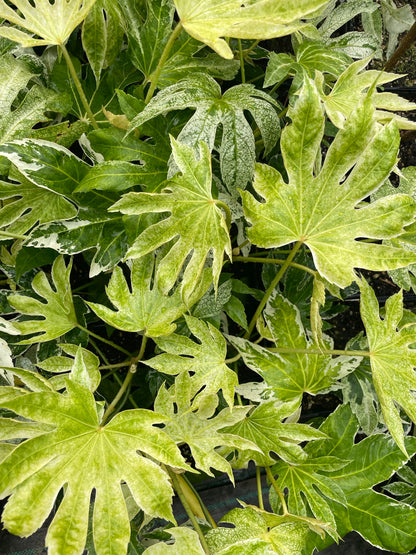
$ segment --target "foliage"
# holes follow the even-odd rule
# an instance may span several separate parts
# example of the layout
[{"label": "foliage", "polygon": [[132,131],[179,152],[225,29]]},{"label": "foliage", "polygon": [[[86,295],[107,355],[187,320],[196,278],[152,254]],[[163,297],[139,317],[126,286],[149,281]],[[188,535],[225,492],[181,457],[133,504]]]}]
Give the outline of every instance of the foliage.
[{"label": "foliage", "polygon": [[[399,76],[377,70],[372,59],[392,54],[399,37],[414,21],[409,6],[397,7],[393,1],[279,0],[85,0],[0,0],[0,271],[0,498],[7,498],[2,516],[5,529],[22,537],[34,533],[50,515],[46,544],[50,555],[113,554],[310,555],[355,530],[371,544],[402,554],[416,548],[415,471],[416,442],[410,433],[416,423],[416,319],[399,288],[416,288],[416,169],[399,166],[400,129],[415,128],[402,114],[416,105],[381,88]],[[197,491],[200,480],[234,480],[242,468],[257,472],[258,505],[238,504],[216,524]],[[359,297],[364,331],[344,343],[331,329],[331,318]],[[376,273],[385,272],[398,286],[383,306],[372,289]],[[261,488],[262,468],[270,486],[266,511]],[[172,500],[175,493],[190,521],[185,522]],[[392,173],[400,174],[400,184],[389,180]]]}]

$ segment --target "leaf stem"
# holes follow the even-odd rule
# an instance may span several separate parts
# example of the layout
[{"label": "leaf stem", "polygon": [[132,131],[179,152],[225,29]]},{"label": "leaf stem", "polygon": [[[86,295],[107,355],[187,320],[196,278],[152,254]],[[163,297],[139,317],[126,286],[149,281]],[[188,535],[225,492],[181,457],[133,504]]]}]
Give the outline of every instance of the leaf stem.
[{"label": "leaf stem", "polygon": [[293,260],[296,254],[302,245],[302,241],[297,241],[292,249],[291,253],[282,265],[275,277],[270,284],[257,308],[257,309],[251,320],[246,333],[245,332],[244,338],[248,339],[252,332],[260,315],[268,300],[275,288],[281,279]]},{"label": "leaf stem", "polygon": [[372,353],[369,351],[349,350],[329,349],[308,349],[284,347],[278,347],[274,348],[266,348],[270,351],[282,354],[299,354],[328,355],[341,355],[350,356],[371,357]]},{"label": "leaf stem", "polygon": [[[286,259],[265,258],[261,257],[254,257],[234,256],[232,261],[259,263],[282,264],[286,263]],[[316,271],[306,266],[294,262],[290,262],[290,266],[304,271],[314,276],[316,275]]]},{"label": "leaf stem", "polygon": [[77,327],[82,330],[89,334],[91,336],[111,346],[115,349],[121,352],[129,357],[131,357],[131,353],[122,347],[111,341],[91,331],[77,323]]},{"label": "leaf stem", "polygon": [[283,516],[289,515],[290,514],[288,509],[284,495],[282,491],[278,485],[271,471],[270,467],[266,466],[265,468],[267,476],[282,504]]},{"label": "leaf stem", "polygon": [[81,84],[70,56],[64,44],[59,44],[65,59],[72,78],[79,95],[82,103],[87,114],[89,120],[94,130],[99,128],[85,94]]},{"label": "leaf stem", "polygon": [[229,207],[226,203],[218,199],[214,201],[216,206],[223,209],[225,213],[226,225],[228,230],[230,230],[232,221],[232,217],[230,208]]},{"label": "leaf stem", "polygon": [[211,555],[211,553],[207,543],[204,535],[192,510],[184,493],[178,478],[174,471],[168,467],[165,467],[171,479],[174,488],[194,528],[197,533],[204,551],[207,555]]},{"label": "leaf stem", "polygon": [[153,96],[154,93],[163,68],[168,58],[172,48],[182,29],[182,24],[180,21],[173,30],[166,44],[156,68],[150,81],[150,86],[146,94],[145,103],[148,104]]},{"label": "leaf stem", "polygon": [[0,236],[12,239],[25,240],[26,240],[30,237],[26,236],[17,234],[10,233],[5,231],[0,231]]},{"label": "leaf stem", "polygon": [[241,39],[238,39],[239,54],[240,62],[241,80],[244,85],[245,82],[245,71],[244,60],[244,56]]},{"label": "leaf stem", "polygon": [[264,510],[263,496],[262,492],[261,477],[261,471],[260,467],[256,465],[256,479],[258,496],[259,509]]},{"label": "leaf stem", "polygon": [[178,474],[177,476],[180,482],[188,488],[191,492],[198,502],[203,513],[205,519],[211,524],[213,528],[217,528],[217,525],[201,498],[197,491],[189,480],[185,474]]},{"label": "leaf stem", "polygon": [[120,400],[129,386],[132,379],[137,370],[137,362],[139,362],[143,356],[145,351],[147,341],[147,337],[143,334],[141,346],[138,356],[132,358],[130,364],[129,370],[126,376],[122,385],[117,394],[113,400],[107,408],[102,418],[101,426],[107,421],[110,415],[114,412],[117,405]]}]

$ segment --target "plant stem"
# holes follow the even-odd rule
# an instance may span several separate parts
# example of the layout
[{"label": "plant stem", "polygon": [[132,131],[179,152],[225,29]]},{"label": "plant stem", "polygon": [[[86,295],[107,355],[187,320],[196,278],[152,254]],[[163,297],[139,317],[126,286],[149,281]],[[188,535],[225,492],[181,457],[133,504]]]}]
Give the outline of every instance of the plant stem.
[{"label": "plant stem", "polygon": [[72,78],[79,95],[82,103],[87,114],[89,120],[94,130],[99,128],[85,94],[81,84],[70,56],[64,44],[59,44],[65,59]]},{"label": "plant stem", "polygon": [[215,205],[223,209],[225,213],[226,225],[228,230],[230,230],[232,219],[231,211],[227,204],[217,199],[216,201],[215,199]]},{"label": "plant stem", "polygon": [[107,421],[110,415],[114,412],[117,405],[120,400],[129,386],[132,379],[137,370],[137,362],[140,361],[144,354],[147,341],[147,337],[143,334],[141,346],[138,356],[132,358],[130,364],[129,370],[125,378],[123,383],[116,396],[107,408],[102,418],[102,425]]},{"label": "plant stem", "polygon": [[261,481],[261,471],[260,467],[256,465],[256,481],[257,485],[258,497],[259,508],[263,510],[264,510],[264,506],[263,499]]},{"label": "plant stem", "polygon": [[[233,261],[259,263],[285,264],[286,259],[265,258],[259,257],[254,257],[234,256]],[[306,266],[293,262],[291,262],[290,265],[291,266],[309,273],[314,276],[316,275],[316,271]]]},{"label": "plant stem", "polygon": [[391,71],[403,55],[410,47],[416,39],[416,21],[406,34],[401,40],[397,48],[390,58],[387,61],[384,68],[385,71]]},{"label": "plant stem", "polygon": [[241,39],[238,39],[239,54],[240,62],[241,80],[244,85],[245,82],[245,75],[244,56],[242,46]]},{"label": "plant stem", "polygon": [[182,29],[182,25],[180,21],[173,30],[166,44],[156,68],[154,72],[153,71],[153,76],[150,82],[150,86],[146,94],[145,103],[148,104],[153,96],[156,89],[159,78],[163,68],[169,56],[171,50]]},{"label": "plant stem", "polygon": [[226,364],[230,364],[237,361],[241,358],[241,354],[237,354],[237,355],[229,359],[227,359],[224,361]]},{"label": "plant stem", "polygon": [[111,346],[115,349],[121,352],[129,357],[131,357],[131,353],[122,347],[109,340],[98,335],[84,327],[79,324],[78,323],[77,327],[82,330],[89,334],[91,336]]},{"label": "plant stem", "polygon": [[363,357],[371,357],[372,353],[368,351],[350,350],[326,349],[308,349],[284,347],[277,347],[275,348],[268,348],[269,351],[284,354],[304,354],[325,355],[329,354],[330,355],[360,356]]},{"label": "plant stem", "polygon": [[263,309],[272,293],[294,258],[296,254],[302,245],[302,241],[298,241],[294,246],[290,254],[283,264],[268,288],[265,293],[256,311],[251,320],[244,338],[248,339],[250,336]]},{"label": "plant stem", "polygon": [[190,506],[187,500],[177,476],[169,467],[165,467],[171,479],[174,488],[194,528],[197,533],[204,551],[207,555],[211,555],[209,548],[204,535]]},{"label": "plant stem", "polygon": [[267,476],[280,500],[282,505],[283,515],[285,516],[289,514],[290,514],[288,509],[284,495],[277,483],[271,471],[270,467],[266,466],[265,468]]},{"label": "plant stem", "polygon": [[256,40],[255,40],[249,48],[244,51],[247,56],[261,41],[260,39]]},{"label": "plant stem", "polygon": [[128,366],[130,365],[130,360],[128,360],[123,362],[114,364],[108,364],[100,366],[99,366],[98,370],[116,369]]},{"label": "plant stem", "polygon": [[196,490],[185,474],[178,474],[177,476],[182,485],[186,487],[195,498],[198,502],[199,505],[202,510],[203,516],[212,526],[214,528],[218,528],[215,522],[207,508]]},{"label": "plant stem", "polygon": [[5,231],[0,231],[0,236],[12,239],[25,240],[27,240],[29,237],[22,235],[17,234],[9,233]]}]

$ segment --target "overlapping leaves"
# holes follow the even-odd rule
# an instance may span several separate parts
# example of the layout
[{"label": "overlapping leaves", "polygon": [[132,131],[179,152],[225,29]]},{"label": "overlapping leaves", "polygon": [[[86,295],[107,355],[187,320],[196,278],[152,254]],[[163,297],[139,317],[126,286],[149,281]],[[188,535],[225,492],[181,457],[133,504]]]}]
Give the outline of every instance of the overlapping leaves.
[{"label": "overlapping leaves", "polygon": [[342,287],[349,285],[355,278],[354,267],[376,270],[394,269],[414,262],[414,255],[402,249],[356,239],[363,238],[379,239],[395,237],[401,233],[404,226],[414,221],[416,204],[409,196],[400,194],[388,196],[373,203],[360,202],[381,185],[395,166],[399,141],[398,131],[393,123],[376,130],[370,95],[351,115],[344,127],[337,135],[329,148],[321,171],[315,176],[315,164],[323,134],[324,118],[318,94],[313,84],[307,79],[294,108],[289,112],[293,123],[282,132],[281,148],[289,183],[285,183],[280,173],[270,166],[257,164],[254,183],[255,190],[265,201],[260,203],[250,192],[242,192],[245,214],[252,226],[248,231],[248,238],[259,247],[274,248],[295,242],[307,244],[312,253],[316,267],[321,275],[330,282]]},{"label": "overlapping leaves", "polygon": [[[236,347],[243,357],[245,363],[262,377],[264,381],[260,383],[243,384],[238,390],[245,396],[256,401],[271,399],[277,399],[281,401],[300,401],[304,392],[315,394],[329,389],[336,379],[354,369],[360,359],[344,356],[333,359],[329,354],[316,354],[317,345],[308,339],[300,318],[299,310],[285,298],[275,292],[270,300],[264,312],[269,332],[277,346],[286,350],[294,349],[294,353],[280,353],[271,351],[247,340],[233,337],[229,339]],[[326,343],[327,348],[333,347],[328,337]],[[306,353],[307,348],[315,349],[315,353]],[[295,352],[300,350],[305,352]]]},{"label": "overlapping leaves", "polygon": [[186,304],[201,277],[207,257],[212,256],[212,277],[215,285],[217,285],[222,265],[224,252],[231,257],[230,241],[226,222],[222,212],[212,195],[212,176],[210,154],[207,145],[200,143],[199,161],[195,156],[193,149],[172,139],[173,155],[181,173],[169,180],[165,192],[157,194],[149,193],[128,193],[110,209],[131,215],[170,212],[170,216],[148,227],[139,236],[127,253],[128,257],[137,258],[143,256],[174,239],[176,240],[159,264],[157,275],[157,282],[162,292],[167,293],[173,286],[179,275],[181,269],[187,260],[182,279],[182,294]]},{"label": "overlapping leaves", "polygon": [[212,477],[211,468],[228,474],[230,480],[234,481],[231,467],[228,461],[217,452],[216,448],[223,446],[240,449],[250,449],[259,451],[258,447],[250,441],[231,433],[222,432],[223,428],[230,426],[244,419],[250,407],[244,406],[238,406],[224,409],[214,416],[218,403],[218,396],[211,394],[207,395],[198,404],[198,409],[192,406],[193,391],[189,374],[185,371],[176,378],[175,385],[168,390],[162,385],[155,401],[155,410],[170,419],[163,429],[176,443],[186,443],[190,448],[196,467]]},{"label": "overlapping leaves", "polygon": [[[51,554],[82,554],[86,541],[91,493],[95,489],[94,515],[93,520],[94,542],[97,553],[112,553],[125,555],[130,535],[130,522],[120,482],[126,483],[136,502],[147,514],[173,520],[170,503],[172,491],[167,475],[156,463],[137,452],[149,454],[154,460],[182,468],[186,466],[174,442],[161,430],[153,425],[161,423],[166,419],[159,414],[142,409],[120,412],[108,425],[100,426],[100,409],[86,383],[90,379],[84,367],[75,366],[77,371],[66,382],[67,395],[52,392],[26,393],[22,396],[11,387],[0,399],[0,404],[21,416],[54,427],[51,431],[36,436],[23,442],[4,459],[0,466],[0,492],[10,497],[3,514],[3,523],[13,533],[25,536],[33,533],[47,517],[59,492],[65,487],[64,496],[48,530],[46,544]],[[158,488],[149,488],[148,483],[158,483]],[[29,509],[36,501],[36,512]]]},{"label": "overlapping leaves", "polygon": [[221,143],[219,147],[222,178],[230,191],[234,193],[237,186],[245,188],[247,181],[252,178],[255,160],[255,141],[252,129],[244,113],[245,109],[251,113],[262,135],[266,154],[272,149],[278,138],[280,130],[279,119],[273,107],[277,104],[269,95],[249,84],[243,84],[232,87],[222,94],[220,85],[209,75],[199,74],[180,81],[162,90],[150,102],[131,122],[131,129],[139,127],[148,120],[171,110],[182,110],[188,108],[195,108],[196,112],[185,125],[178,136],[178,140],[197,149],[200,140],[206,142],[211,151],[214,147],[217,128],[222,125]]}]

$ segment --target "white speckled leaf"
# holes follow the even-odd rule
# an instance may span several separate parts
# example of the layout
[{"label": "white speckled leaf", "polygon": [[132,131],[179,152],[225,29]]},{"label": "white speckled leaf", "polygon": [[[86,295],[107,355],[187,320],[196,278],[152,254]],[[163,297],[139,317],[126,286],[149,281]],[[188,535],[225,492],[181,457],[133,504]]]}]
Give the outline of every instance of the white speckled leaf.
[{"label": "white speckled leaf", "polygon": [[405,226],[415,220],[416,204],[410,196],[400,194],[388,196],[372,203],[361,202],[370,194],[379,188],[396,164],[399,139],[399,133],[394,123],[381,128],[376,128],[370,96],[353,112],[330,146],[320,172],[314,176],[315,160],[320,154],[320,145],[323,135],[324,117],[316,87],[307,78],[294,108],[288,112],[293,122],[282,131],[281,147],[289,182],[285,182],[279,172],[270,166],[256,164],[254,188],[264,201],[260,202],[246,190],[242,192],[245,214],[252,226],[248,231],[248,238],[259,247],[273,248],[296,242],[305,243],[311,250],[317,270],[327,281],[346,288],[356,277],[354,267],[376,270],[396,269],[415,261],[415,255],[402,249],[357,240],[357,238],[383,239],[398,236]]},{"label": "white speckled leaf", "polygon": [[266,154],[272,149],[278,139],[280,131],[279,119],[275,110],[276,103],[269,95],[249,84],[242,84],[229,88],[223,95],[217,82],[210,75],[198,74],[174,84],[159,92],[139,114],[131,121],[131,129],[137,128],[150,119],[169,111],[193,108],[197,110],[185,125],[178,136],[179,141],[196,149],[202,140],[213,150],[217,127],[222,124],[221,142],[219,147],[222,177],[228,188],[235,193],[236,187],[245,188],[247,181],[252,178],[255,161],[255,142],[253,131],[243,111],[250,111],[262,135]]},{"label": "white speckled leaf", "polygon": [[52,269],[52,279],[55,291],[52,287],[43,271],[37,273],[32,282],[32,289],[45,300],[43,302],[32,297],[17,294],[9,295],[8,300],[10,305],[22,314],[34,316],[42,316],[42,319],[30,319],[18,322],[14,322],[14,326],[24,335],[37,333],[34,337],[20,341],[20,344],[31,344],[37,341],[42,342],[57,338],[66,333],[78,325],[77,319],[73,302],[69,278],[72,265],[72,260],[66,267],[63,256],[59,256],[54,262]]},{"label": "white speckled leaf", "polygon": [[168,296],[161,293],[156,286],[151,287],[155,264],[155,258],[152,253],[132,262],[131,269],[131,293],[121,267],[115,267],[106,291],[108,298],[117,310],[115,311],[103,305],[96,303],[87,303],[101,319],[111,326],[124,331],[134,332],[143,331],[147,337],[156,337],[162,335],[170,335],[177,328],[173,322],[179,318],[187,309],[181,298],[179,289],[172,295]]},{"label": "white speckled leaf", "polygon": [[228,405],[232,407],[234,403],[235,388],[238,384],[238,378],[236,373],[226,365],[227,347],[226,341],[220,332],[212,325],[191,316],[185,316],[188,327],[194,336],[198,339],[199,343],[193,341],[189,338],[182,335],[173,335],[169,337],[156,339],[156,343],[165,353],[158,355],[151,359],[143,362],[151,367],[166,374],[178,374],[185,371],[193,373],[191,380],[191,389],[193,396],[203,387],[203,395],[216,393],[221,389]]},{"label": "white speckled leaf", "polygon": [[166,530],[175,540],[174,545],[168,545],[165,543],[158,543],[147,548],[143,553],[143,555],[177,555],[181,554],[192,555],[204,555],[205,553],[200,543],[197,533],[192,529],[184,527],[178,528],[170,528]]},{"label": "white speckled leaf", "polygon": [[327,0],[289,0],[285,2],[278,0],[251,0],[243,4],[237,0],[202,0],[198,2],[191,0],[174,0],[181,23],[187,32],[192,36],[208,45],[223,57],[231,59],[234,55],[225,40],[219,37],[232,37],[250,39],[265,39],[288,35],[303,26],[299,19],[307,17],[327,4]]},{"label": "white speckled leaf", "polygon": [[416,351],[409,347],[416,342],[416,329],[414,325],[398,327],[403,315],[403,303],[402,292],[393,295],[386,302],[384,319],[380,319],[378,302],[374,292],[364,279],[359,282],[361,293],[361,301],[360,305],[361,315],[365,326],[371,355],[370,360],[374,385],[380,402],[385,422],[392,436],[402,451],[406,453],[403,429],[400,414],[396,404],[400,405],[412,420],[416,423],[416,400],[413,392],[416,391]]},{"label": "white speckled leaf", "polygon": [[[2,406],[34,421],[53,426],[53,430],[23,442],[4,459],[0,466],[0,489],[2,496],[11,495],[3,513],[4,526],[12,533],[26,537],[38,529],[49,514],[60,491],[66,485],[62,501],[49,527],[46,542],[50,555],[82,555],[86,541],[91,493],[95,489],[93,526],[95,547],[98,554],[111,553],[115,555],[125,555],[130,536],[129,518],[120,482],[125,482],[138,505],[148,514],[172,520],[171,503],[172,491],[167,474],[154,462],[140,455],[138,451],[148,454],[153,459],[175,467],[187,468],[178,449],[165,433],[154,425],[165,420],[161,415],[142,409],[120,412],[108,425],[100,426],[96,403],[92,393],[73,379],[66,379],[67,394],[51,393],[29,393],[19,398],[1,401]],[[30,509],[36,502],[36,512]]]},{"label": "white speckled leaf", "polygon": [[149,213],[171,213],[168,217],[150,226],[138,237],[127,253],[128,257],[139,258],[174,239],[176,240],[158,266],[156,281],[162,292],[166,293],[173,287],[188,256],[191,255],[183,274],[181,288],[184,301],[187,304],[201,276],[208,256],[212,253],[212,263],[211,268],[213,281],[216,287],[222,267],[224,252],[231,258],[231,247],[227,226],[222,212],[212,195],[212,178],[210,154],[206,144],[200,143],[200,156],[197,160],[193,149],[172,139],[173,156],[182,173],[169,180],[164,193],[129,193],[111,207],[111,211],[120,211],[125,214],[134,215]]}]

